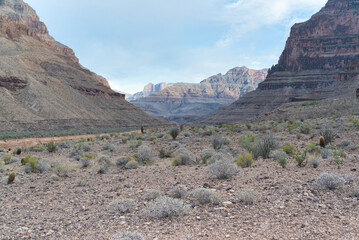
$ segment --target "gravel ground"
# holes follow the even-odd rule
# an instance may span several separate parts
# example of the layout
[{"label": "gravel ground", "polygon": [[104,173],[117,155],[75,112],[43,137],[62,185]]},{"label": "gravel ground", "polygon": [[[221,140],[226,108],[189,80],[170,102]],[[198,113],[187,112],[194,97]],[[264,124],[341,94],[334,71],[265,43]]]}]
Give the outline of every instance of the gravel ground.
[{"label": "gravel ground", "polygon": [[[288,167],[282,168],[273,160],[258,159],[250,168],[241,169],[238,174],[227,180],[214,179],[209,176],[206,165],[185,166],[171,167],[171,159],[161,159],[156,156],[156,163],[151,166],[142,166],[138,169],[124,170],[114,166],[105,174],[93,174],[95,167],[81,168],[78,162],[68,157],[69,149],[61,149],[55,153],[44,152],[31,154],[52,161],[65,163],[73,168],[68,177],[56,177],[53,172],[27,174],[22,170],[20,162],[2,166],[2,178],[12,171],[17,171],[17,181],[10,185],[0,183],[0,239],[109,239],[114,235],[126,230],[140,233],[147,239],[359,239],[359,219],[358,198],[352,195],[358,184],[358,150],[349,151],[342,165],[323,159],[317,169],[307,166],[299,168],[294,159],[288,158]],[[192,207],[188,215],[170,218],[154,219],[143,217],[141,210],[150,203],[144,198],[147,189],[159,189],[166,195],[177,184],[186,185],[189,194],[194,189],[202,187],[214,190],[222,196],[221,204],[195,205],[190,197],[183,200]],[[179,142],[198,156],[203,149],[211,148],[211,136],[202,137],[193,134],[189,137],[179,136]],[[319,187],[315,179],[324,171],[344,176],[347,180],[345,186],[332,190],[326,190]],[[290,134],[284,130],[273,133],[281,145],[291,143],[298,148],[311,142],[309,134],[298,140],[295,134]],[[138,150],[129,148],[129,143],[123,144],[115,137],[107,140],[116,147],[114,152],[107,152],[113,162],[120,156],[134,155]],[[108,208],[110,203],[119,198],[129,198],[134,200],[135,206],[131,211],[123,214],[110,212]],[[245,189],[253,189],[255,193],[254,205],[246,205],[239,200],[238,193]],[[358,142],[358,135],[356,131],[341,132],[333,144],[338,144],[344,139],[349,139],[353,142]],[[158,139],[156,143],[149,141],[142,141],[157,154],[161,146],[169,146],[172,141]],[[98,140],[91,144],[91,154],[107,153],[102,148],[105,140]],[[247,132],[230,133],[226,136],[233,141],[228,146],[243,151],[237,144],[238,136]],[[88,179],[84,186],[79,186],[79,182]],[[29,154],[21,153],[20,158]]]}]

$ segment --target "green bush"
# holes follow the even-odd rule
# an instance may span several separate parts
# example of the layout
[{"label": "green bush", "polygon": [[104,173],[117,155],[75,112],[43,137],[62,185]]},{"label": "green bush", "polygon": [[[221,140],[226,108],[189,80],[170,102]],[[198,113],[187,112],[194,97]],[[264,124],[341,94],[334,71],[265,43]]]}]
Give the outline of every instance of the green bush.
[{"label": "green bush", "polygon": [[50,142],[46,144],[47,151],[51,153],[56,152],[58,148],[57,143],[53,142]]},{"label": "green bush", "polygon": [[179,135],[180,129],[176,128],[171,128],[169,132],[169,133],[174,141],[175,139],[176,141],[177,136]]},{"label": "green bush", "polygon": [[303,151],[299,151],[294,154],[294,158],[295,158],[297,162],[299,167],[303,167],[306,166],[307,162],[307,151],[305,150]]},{"label": "green bush", "polygon": [[253,163],[254,162],[253,158],[253,154],[251,153],[247,153],[243,155],[239,155],[237,159],[236,160],[237,166],[239,166],[243,168],[245,168],[250,167]]},{"label": "green bush", "polygon": [[295,149],[294,145],[288,145],[290,144],[286,145],[280,147],[286,154],[291,155],[294,153],[294,149]]}]

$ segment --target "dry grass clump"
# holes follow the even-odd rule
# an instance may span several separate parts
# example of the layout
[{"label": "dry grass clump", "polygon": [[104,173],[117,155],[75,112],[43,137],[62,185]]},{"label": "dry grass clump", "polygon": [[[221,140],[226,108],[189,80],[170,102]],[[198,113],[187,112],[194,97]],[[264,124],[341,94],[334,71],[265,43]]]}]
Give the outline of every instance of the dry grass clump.
[{"label": "dry grass clump", "polygon": [[183,185],[176,185],[178,186],[174,186],[170,191],[169,194],[172,198],[183,199],[187,196],[187,187]]},{"label": "dry grass clump", "polygon": [[134,232],[124,231],[120,233],[120,234],[112,236],[110,240],[144,240],[144,238],[140,233]]},{"label": "dry grass clump", "polygon": [[124,214],[122,213],[127,213],[131,211],[135,206],[135,202],[133,199],[121,198],[113,201],[109,204],[108,209],[111,213],[116,213],[118,212]]},{"label": "dry grass clump", "polygon": [[199,188],[193,190],[190,197],[195,203],[196,204],[201,204],[199,205],[208,204],[212,204],[216,205],[220,204],[222,199],[220,195],[214,191],[210,189],[203,188]]},{"label": "dry grass clump", "polygon": [[155,189],[147,189],[145,193],[144,198],[146,201],[150,201],[155,200],[155,199],[164,195],[162,191]]},{"label": "dry grass clump", "polygon": [[145,208],[141,211],[142,216],[146,218],[169,218],[179,216],[186,215],[190,213],[190,206],[183,202],[182,200],[170,198],[171,197],[161,196],[163,197],[159,197],[152,201],[147,204]]},{"label": "dry grass clump", "polygon": [[208,169],[209,175],[218,179],[228,179],[235,175],[239,172],[239,168],[231,161],[225,160],[221,160],[223,161],[218,161],[209,166]]},{"label": "dry grass clump", "polygon": [[257,193],[254,190],[250,189],[243,189],[238,193],[238,197],[240,201],[241,202],[246,205],[253,205],[255,201]]},{"label": "dry grass clump", "polygon": [[316,182],[321,188],[326,189],[333,190],[340,187],[344,185],[346,181],[345,180],[344,178],[338,175],[330,173],[324,172],[326,173],[322,173],[316,178]]}]

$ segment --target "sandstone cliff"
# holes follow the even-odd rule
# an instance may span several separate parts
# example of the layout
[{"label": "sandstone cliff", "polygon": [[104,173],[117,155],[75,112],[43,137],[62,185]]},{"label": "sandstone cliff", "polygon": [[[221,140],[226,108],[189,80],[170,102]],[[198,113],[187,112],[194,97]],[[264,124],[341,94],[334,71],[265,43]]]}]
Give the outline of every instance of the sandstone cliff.
[{"label": "sandstone cliff", "polygon": [[266,113],[285,103],[293,101],[303,101],[315,99],[309,94],[314,91],[323,98],[329,97],[328,92],[334,91],[334,83],[352,78],[357,74],[358,70],[350,66],[359,60],[359,1],[353,0],[329,0],[327,4],[316,14],[312,16],[310,20],[293,26],[284,50],[277,65],[273,66],[269,71],[268,76],[264,82],[260,84],[257,90],[246,95],[228,107],[222,108],[210,115],[199,119],[196,123],[212,123],[244,121]]},{"label": "sandstone cliff", "polygon": [[178,83],[159,92],[132,102],[137,106],[148,112],[158,116],[162,116],[171,121],[183,122],[192,120],[200,116],[206,115],[222,106],[228,105],[232,103],[247,92],[255,90],[260,82],[262,82],[265,78],[267,73],[267,69],[259,70],[252,70],[245,67],[238,67],[228,71],[225,75],[219,74],[203,80],[200,84]]},{"label": "sandstone cliff", "polygon": [[155,85],[151,83],[148,83],[144,88],[142,92],[134,93],[136,94],[126,96],[126,100],[132,102],[139,99],[150,96],[151,94],[159,92],[169,87],[174,85],[174,83],[160,83]]},{"label": "sandstone cliff", "polygon": [[15,131],[64,130],[81,129],[138,127],[142,124],[154,126],[167,125],[166,121],[148,115],[124,99],[124,95],[117,93],[109,88],[106,80],[80,65],[72,50],[56,42],[48,33],[46,26],[40,21],[35,12],[21,0],[0,0],[0,125],[0,132]]}]

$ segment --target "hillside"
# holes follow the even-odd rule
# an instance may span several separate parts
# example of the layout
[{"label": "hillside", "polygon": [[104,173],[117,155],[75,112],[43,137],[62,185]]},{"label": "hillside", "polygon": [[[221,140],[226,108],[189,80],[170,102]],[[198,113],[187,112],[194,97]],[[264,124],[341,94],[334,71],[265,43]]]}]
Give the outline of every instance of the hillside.
[{"label": "hillside", "polygon": [[289,102],[306,101],[311,101],[316,100],[318,95],[322,99],[336,96],[335,92],[339,85],[357,75],[359,70],[355,66],[359,58],[359,5],[358,1],[352,0],[329,0],[327,4],[316,14],[311,17],[311,19],[303,23],[295,24],[292,28],[284,50],[277,65],[273,66],[264,82],[260,84],[257,90],[246,95],[231,105],[220,109],[212,114],[197,120],[196,123],[212,123],[237,122],[249,120],[269,112],[281,105]]},{"label": "hillside", "polygon": [[73,51],[69,48],[55,41],[49,34],[45,24],[41,22],[33,9],[21,0],[5,0],[0,2],[0,125],[0,132],[17,132],[46,130],[51,131],[69,130],[84,131],[89,129],[108,128],[117,129],[121,128],[138,127],[143,124],[150,126],[156,126],[168,123],[164,120],[152,117],[146,114],[138,108],[126,101],[123,95],[111,90],[106,79],[81,66]]}]

